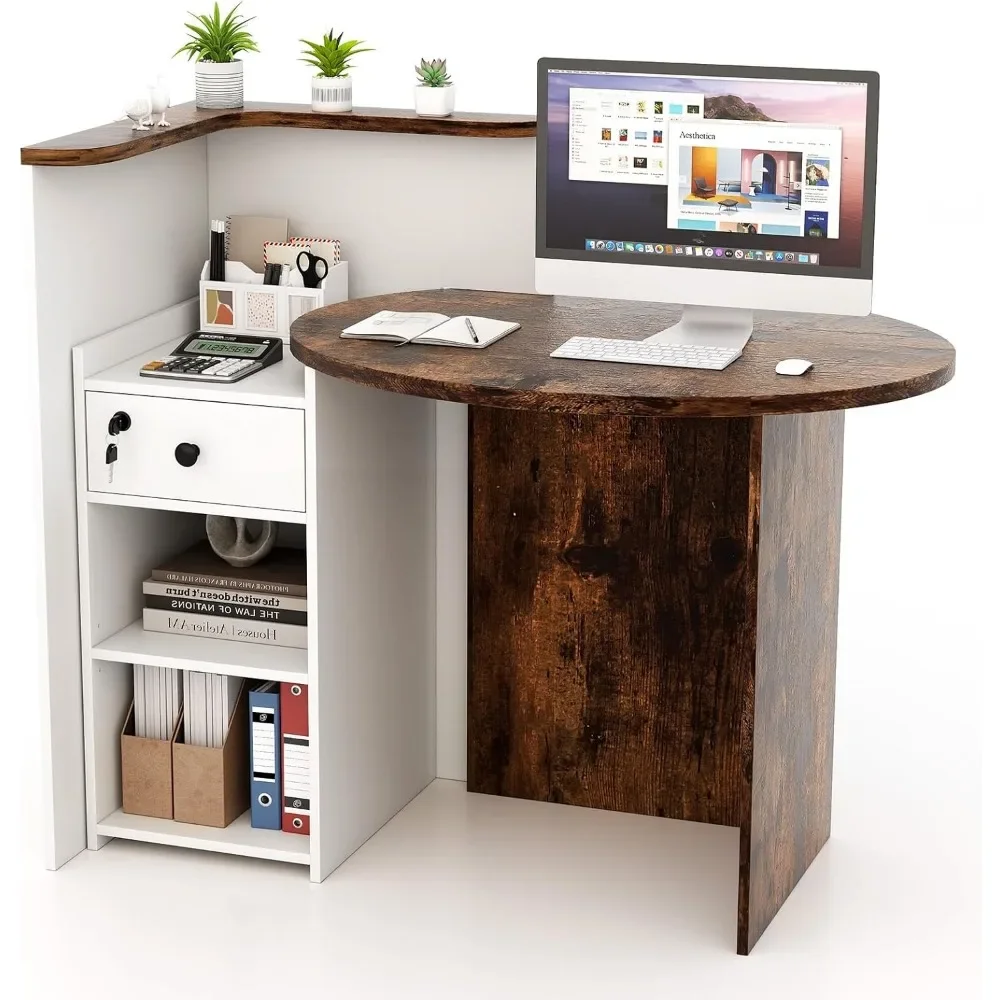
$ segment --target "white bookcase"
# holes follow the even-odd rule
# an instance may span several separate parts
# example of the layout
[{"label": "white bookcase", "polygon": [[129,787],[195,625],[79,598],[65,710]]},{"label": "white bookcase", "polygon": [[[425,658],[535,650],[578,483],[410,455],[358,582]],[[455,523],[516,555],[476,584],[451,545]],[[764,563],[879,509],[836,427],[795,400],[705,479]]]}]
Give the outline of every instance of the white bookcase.
[{"label": "white bookcase", "polygon": [[[312,880],[320,881],[435,777],[434,403],[334,381],[305,368],[286,351],[280,363],[240,383],[223,387],[139,377],[142,361],[164,354],[198,324],[198,300],[189,300],[77,346],[73,358],[87,827],[88,846],[95,849],[115,837],[308,865]],[[310,691],[311,836],[250,828],[248,812],[223,830],[122,813],[120,733],[132,696],[132,664],[136,662],[260,679],[306,683]],[[203,536],[205,513],[248,516],[282,522],[282,543],[305,546],[308,569],[308,649],[296,649],[148,632],[141,623],[142,582],[157,563]],[[115,409],[133,409],[131,429],[119,435],[115,480],[108,483],[103,459],[107,418]],[[192,468],[178,467],[172,452],[177,443],[200,437],[201,454]],[[260,506],[260,490],[283,501],[282,507]],[[234,453],[249,465],[246,470],[231,467]]]},{"label": "white bookcase", "polygon": [[[463,781],[466,772],[467,412],[463,404],[389,400],[377,414],[365,389],[335,386],[289,362],[222,390],[139,379],[134,362],[198,327],[199,275],[206,259],[208,219],[243,214],[288,218],[293,231],[336,234],[349,260],[351,298],[411,289],[447,287],[534,291],[535,140],[292,128],[237,128],[92,167],[37,166],[32,168],[36,281],[44,593],[39,682],[42,721],[39,847],[47,867],[54,869],[123,830],[108,825],[119,804],[113,779],[117,749],[107,721],[122,709],[124,668],[130,657],[176,656],[171,646],[138,647],[139,589],[132,586],[154,557],[158,532],[168,531],[169,550],[209,512],[234,512],[216,499],[85,491],[79,472],[87,467],[79,436],[85,415],[83,390],[302,408],[304,430],[305,510],[281,513],[282,523],[297,524],[310,550],[312,635],[305,668],[316,702],[319,807],[309,847],[312,876],[321,876],[359,844],[432,772],[426,745],[429,720],[436,718],[436,776]],[[426,644],[436,647],[436,681],[426,663],[407,660]],[[132,818],[133,835],[157,841],[163,835]],[[251,671],[288,669],[274,655]],[[218,847],[220,836],[240,841],[235,828],[204,837]],[[178,658],[200,662],[197,647],[189,644]],[[184,301],[190,323],[169,316]],[[436,509],[423,490],[436,480]],[[324,302],[338,298],[328,279]],[[241,506],[246,516],[268,514]],[[395,698],[396,675],[405,680]]]}]

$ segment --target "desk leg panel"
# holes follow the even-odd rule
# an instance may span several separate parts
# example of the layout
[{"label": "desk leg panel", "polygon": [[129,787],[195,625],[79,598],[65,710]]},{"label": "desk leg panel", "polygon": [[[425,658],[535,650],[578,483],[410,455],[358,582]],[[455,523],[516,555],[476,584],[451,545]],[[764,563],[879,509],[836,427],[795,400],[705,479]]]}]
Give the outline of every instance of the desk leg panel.
[{"label": "desk leg panel", "polygon": [[763,417],[759,484],[755,504],[759,510],[756,646],[753,690],[752,785],[741,823],[738,952],[747,955],[828,838],[830,832],[844,412],[833,412]]},{"label": "desk leg panel", "polygon": [[752,491],[759,462],[760,419],[671,419],[571,415],[470,407],[470,557],[468,790],[739,826],[749,782],[746,733],[752,725],[751,679],[754,654],[755,514]]}]

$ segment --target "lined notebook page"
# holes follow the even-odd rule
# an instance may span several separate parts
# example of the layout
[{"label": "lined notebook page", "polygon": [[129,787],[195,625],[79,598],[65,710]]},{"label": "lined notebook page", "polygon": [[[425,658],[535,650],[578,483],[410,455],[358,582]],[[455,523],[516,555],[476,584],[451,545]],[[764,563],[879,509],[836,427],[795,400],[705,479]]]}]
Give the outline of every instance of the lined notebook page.
[{"label": "lined notebook page", "polygon": [[[497,341],[520,327],[520,324],[507,321],[475,316],[456,316],[416,337],[410,342],[420,345],[454,346],[472,348],[484,348]],[[467,318],[471,322],[479,342],[475,342],[466,322]]]}]

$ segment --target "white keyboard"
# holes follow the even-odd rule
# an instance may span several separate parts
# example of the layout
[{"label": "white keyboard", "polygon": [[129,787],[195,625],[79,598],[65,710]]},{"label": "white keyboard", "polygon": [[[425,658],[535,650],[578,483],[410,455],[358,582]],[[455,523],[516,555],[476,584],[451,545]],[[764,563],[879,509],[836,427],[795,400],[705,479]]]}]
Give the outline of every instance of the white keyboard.
[{"label": "white keyboard", "polygon": [[550,357],[596,361],[711,370],[722,370],[741,355],[742,351],[729,348],[689,345],[682,345],[576,336],[567,341],[551,353]]}]

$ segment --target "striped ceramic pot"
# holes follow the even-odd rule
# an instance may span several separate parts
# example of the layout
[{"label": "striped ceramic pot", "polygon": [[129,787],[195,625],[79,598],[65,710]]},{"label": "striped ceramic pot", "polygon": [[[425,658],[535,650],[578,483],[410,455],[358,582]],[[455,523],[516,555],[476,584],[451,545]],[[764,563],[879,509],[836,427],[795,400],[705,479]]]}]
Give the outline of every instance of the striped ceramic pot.
[{"label": "striped ceramic pot", "polygon": [[243,63],[239,60],[226,63],[216,63],[205,61],[197,62],[195,69],[196,95],[196,107],[206,109],[218,109],[239,108],[243,107]]},{"label": "striped ceramic pot", "polygon": [[312,78],[311,94],[312,98],[311,105],[313,111],[329,113],[340,113],[351,112],[353,105],[353,85],[351,76],[329,77],[316,76]]}]

